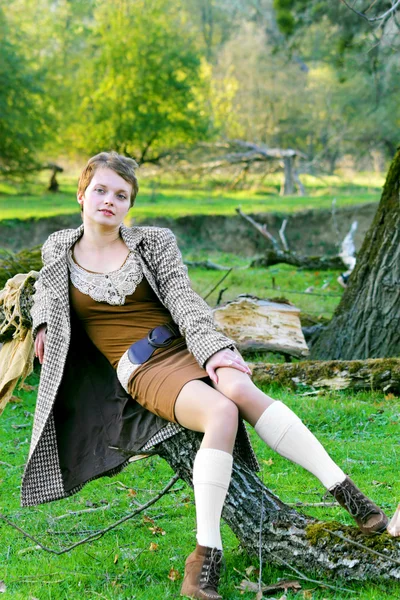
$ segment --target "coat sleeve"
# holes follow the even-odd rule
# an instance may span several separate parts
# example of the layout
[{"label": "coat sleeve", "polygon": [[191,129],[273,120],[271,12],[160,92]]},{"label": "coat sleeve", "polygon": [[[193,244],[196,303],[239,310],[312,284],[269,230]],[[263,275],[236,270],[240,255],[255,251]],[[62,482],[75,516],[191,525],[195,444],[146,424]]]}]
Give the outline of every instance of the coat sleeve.
[{"label": "coat sleeve", "polygon": [[188,349],[194,356],[202,368],[208,359],[219,350],[229,347],[234,348],[234,341],[217,331],[215,325],[211,309],[208,305],[192,288],[188,275],[187,268],[184,264],[173,233],[168,229],[159,228],[154,243],[154,250],[152,256],[152,269],[157,282],[161,298],[171,314],[173,319],[177,324],[181,333],[185,337]]},{"label": "coat sleeve", "polygon": [[[48,293],[45,286],[44,287],[42,276],[41,277],[42,269],[34,286],[35,288],[34,302],[31,309],[32,325],[32,331],[33,339],[35,339],[39,328],[43,325],[47,323],[48,305]],[[47,264],[51,258],[52,242],[52,238],[54,235],[53,233],[44,244],[41,251],[43,267]]]}]

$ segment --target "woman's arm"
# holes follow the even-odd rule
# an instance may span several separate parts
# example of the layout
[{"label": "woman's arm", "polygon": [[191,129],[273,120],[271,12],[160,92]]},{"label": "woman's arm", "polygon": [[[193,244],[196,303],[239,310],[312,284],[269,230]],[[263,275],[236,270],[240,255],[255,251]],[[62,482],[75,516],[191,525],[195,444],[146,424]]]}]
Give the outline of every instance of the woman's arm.
[{"label": "woman's arm", "polygon": [[185,337],[188,348],[203,368],[207,360],[218,351],[227,348],[235,349],[235,342],[216,330],[211,309],[207,304],[192,288],[187,272],[187,268],[184,264],[173,233],[168,229],[154,228],[152,243],[151,268],[156,279],[162,300],[180,329],[181,334]]}]

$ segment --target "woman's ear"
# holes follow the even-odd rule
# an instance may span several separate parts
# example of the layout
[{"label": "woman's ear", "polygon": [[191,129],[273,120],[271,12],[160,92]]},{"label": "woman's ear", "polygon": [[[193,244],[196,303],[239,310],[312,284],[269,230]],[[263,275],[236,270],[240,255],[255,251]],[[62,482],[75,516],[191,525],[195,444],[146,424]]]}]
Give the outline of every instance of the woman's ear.
[{"label": "woman's ear", "polygon": [[78,192],[77,197],[77,202],[81,205],[79,206],[83,207],[84,194],[83,196],[82,192]]}]

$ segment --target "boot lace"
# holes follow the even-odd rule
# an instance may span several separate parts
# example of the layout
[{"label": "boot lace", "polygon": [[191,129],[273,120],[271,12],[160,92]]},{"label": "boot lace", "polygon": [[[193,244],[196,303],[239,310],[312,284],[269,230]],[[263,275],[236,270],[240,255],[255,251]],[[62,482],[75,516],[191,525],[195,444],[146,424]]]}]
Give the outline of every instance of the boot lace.
[{"label": "boot lace", "polygon": [[339,497],[346,506],[350,514],[364,522],[366,521],[371,514],[378,514],[377,508],[374,503],[367,498],[362,492],[355,487],[349,487],[344,484],[340,484],[335,491],[334,496]]},{"label": "boot lace", "polygon": [[200,577],[200,588],[203,589],[209,587],[216,591],[219,583],[220,574],[222,559],[222,551],[215,548],[211,548],[207,553],[204,560],[202,569]]}]

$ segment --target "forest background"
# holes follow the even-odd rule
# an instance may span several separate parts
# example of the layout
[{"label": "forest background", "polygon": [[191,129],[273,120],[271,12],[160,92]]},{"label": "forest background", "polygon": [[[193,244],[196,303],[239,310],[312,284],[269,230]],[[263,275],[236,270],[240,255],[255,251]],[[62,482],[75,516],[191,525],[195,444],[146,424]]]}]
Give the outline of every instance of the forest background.
[{"label": "forest background", "polygon": [[[373,203],[367,219],[372,220],[386,171],[398,146],[400,114],[399,19],[395,1],[353,2],[308,0],[36,0],[0,1],[0,247],[31,247],[46,217],[79,216],[75,196],[77,172],[89,155],[111,148],[138,160],[141,189],[133,215],[140,219],[172,219],[189,215],[212,215],[203,227],[210,228],[217,215],[234,215],[236,205],[251,213],[280,212],[279,225],[286,214],[327,209],[317,227],[326,234],[318,248],[334,254],[346,230],[334,228],[336,207],[348,207],[347,222],[362,218],[365,203]],[[181,485],[138,518],[89,545],[62,556],[49,555],[1,521],[0,530],[0,592],[13,599],[103,598],[148,600],[178,597],[184,560],[194,543],[194,509],[191,489]],[[19,508],[19,486],[27,454],[38,381],[37,371],[1,415],[0,452],[0,512],[53,548],[61,548],[111,523],[155,495],[172,474],[167,464],[156,457],[130,467],[114,479],[93,482],[71,499],[32,509]],[[265,391],[286,402],[299,413],[343,468],[391,515],[400,496],[398,477],[400,404],[395,394],[370,390],[365,392],[304,390],[303,395],[283,387],[264,386]],[[317,317],[331,317],[343,291],[337,282],[338,271],[301,271],[285,264],[268,268],[234,269],[224,284],[226,301],[244,292],[266,297],[287,295],[303,312]],[[352,519],[323,498],[323,490],[312,477],[252,439],[261,460],[261,479],[285,501],[320,519],[350,524]],[[223,532],[228,566],[220,588],[225,597],[255,599],[256,592],[236,589],[245,578],[257,584],[260,566],[264,583],[293,577],[293,571],[248,556],[226,525]],[[254,248],[266,247],[264,240],[248,245],[243,231],[230,230],[231,250],[197,246],[199,220],[191,228],[175,225],[187,259],[210,258],[222,265],[246,268]],[[230,163],[229,157],[238,140],[264,148],[295,149],[297,172],[306,194],[283,197],[281,160]],[[302,580],[302,591],[287,591],[286,598],[398,598],[398,583],[333,581],[327,577],[334,590]],[[315,252],[311,213],[306,214],[297,233],[294,217],[286,235],[292,248]],[[205,297],[220,279],[221,274],[192,266],[189,271],[195,289]],[[62,167],[59,192],[47,192],[48,168],[55,164]],[[218,287],[206,300],[214,307],[219,293]],[[59,220],[57,228],[71,225]]]}]

